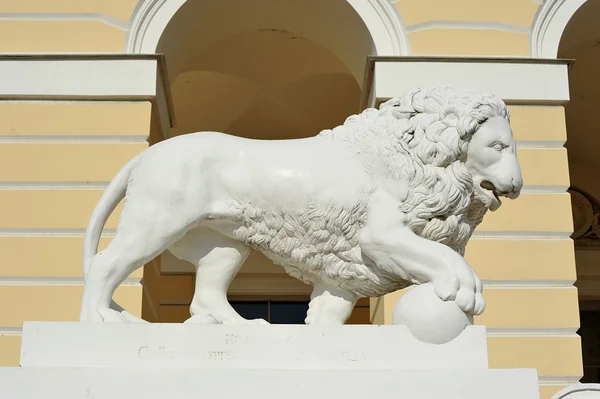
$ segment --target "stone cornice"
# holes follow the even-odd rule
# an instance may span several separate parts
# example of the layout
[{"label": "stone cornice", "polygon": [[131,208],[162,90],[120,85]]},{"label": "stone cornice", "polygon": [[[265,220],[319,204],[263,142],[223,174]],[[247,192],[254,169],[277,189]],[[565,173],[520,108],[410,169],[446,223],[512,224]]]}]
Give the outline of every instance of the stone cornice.
[{"label": "stone cornice", "polygon": [[479,57],[384,57],[372,56],[367,58],[361,103],[361,109],[373,106],[392,97],[398,96],[415,87],[429,86],[435,84],[447,84],[492,92],[502,97],[509,104],[565,104],[569,101],[568,72],[572,60],[519,58]]},{"label": "stone cornice", "polygon": [[136,101],[147,100],[152,102],[158,115],[164,134],[175,124],[174,115],[170,92],[170,86],[164,56],[160,54],[25,54],[21,55],[0,55],[0,100],[39,100],[108,101]]}]

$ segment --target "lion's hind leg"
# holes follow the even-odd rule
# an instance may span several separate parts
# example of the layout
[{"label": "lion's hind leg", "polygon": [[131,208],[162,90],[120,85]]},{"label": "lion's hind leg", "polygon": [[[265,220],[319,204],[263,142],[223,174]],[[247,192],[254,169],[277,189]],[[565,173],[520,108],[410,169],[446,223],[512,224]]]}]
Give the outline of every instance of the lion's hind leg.
[{"label": "lion's hind leg", "polygon": [[228,301],[227,292],[229,286],[249,254],[249,248],[241,243],[209,228],[199,227],[190,231],[181,239],[169,248],[170,252],[178,258],[192,263],[196,269],[196,286],[190,309],[191,317],[185,323],[212,324],[216,323],[231,324],[266,323],[263,319],[251,320],[246,320],[235,311]]},{"label": "lion's hind leg", "polygon": [[85,276],[85,284],[80,317],[80,321],[113,322],[128,322],[127,318],[121,313],[110,308],[111,299],[117,287],[134,271],[161,253],[172,243],[185,234],[185,224],[177,222],[176,218],[166,216],[160,220],[149,220],[136,209],[126,206],[121,215],[121,222],[115,236],[106,249],[96,254],[91,261],[91,265]]}]

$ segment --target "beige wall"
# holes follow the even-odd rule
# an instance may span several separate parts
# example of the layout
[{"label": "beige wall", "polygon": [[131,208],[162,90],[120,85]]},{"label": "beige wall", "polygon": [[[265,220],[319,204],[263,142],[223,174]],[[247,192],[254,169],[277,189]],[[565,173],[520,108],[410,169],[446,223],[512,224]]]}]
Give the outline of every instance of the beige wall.
[{"label": "beige wall", "polygon": [[410,0],[395,2],[409,33],[409,37],[412,53],[416,55],[456,55],[529,56],[529,32],[539,5],[538,3],[530,0],[514,0],[492,1],[462,0],[453,1],[433,0]]},{"label": "beige wall", "polygon": [[[0,52],[123,52],[125,45],[127,24],[138,0],[7,0],[0,3],[0,13],[9,16],[0,21]],[[14,19],[10,20],[10,15],[14,15]]]},{"label": "beige wall", "polygon": [[[0,211],[0,251],[3,261],[0,270],[0,303],[4,304],[0,316],[0,365],[18,365],[20,330],[23,320],[57,320],[74,321],[78,319],[79,305],[83,287],[82,262],[83,233],[93,208],[107,183],[127,160],[147,147],[145,139],[150,133],[151,106],[149,102],[108,103],[103,102],[0,102],[0,201],[3,205]],[[116,293],[117,300],[134,313],[141,314],[141,271],[137,271]],[[107,228],[115,229],[117,213],[109,221]],[[110,242],[110,233],[101,240],[101,249]]]}]

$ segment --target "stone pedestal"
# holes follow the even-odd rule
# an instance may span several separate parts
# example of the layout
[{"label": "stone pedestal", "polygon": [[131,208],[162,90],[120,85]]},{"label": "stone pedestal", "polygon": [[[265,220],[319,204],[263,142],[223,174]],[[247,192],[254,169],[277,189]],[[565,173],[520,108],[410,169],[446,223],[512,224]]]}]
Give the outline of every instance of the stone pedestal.
[{"label": "stone pedestal", "polygon": [[440,398],[457,399],[539,399],[536,370],[488,370],[485,327],[469,327],[454,341],[442,345],[426,344],[416,340],[404,326],[349,326],[321,327],[297,325],[245,325],[241,326],[170,324],[25,323],[20,368],[0,369],[0,396],[14,399],[35,398],[77,399],[81,398],[114,399],[141,397],[146,399],[219,397],[224,398],[316,398],[343,397],[347,399],[368,397],[426,399]]}]

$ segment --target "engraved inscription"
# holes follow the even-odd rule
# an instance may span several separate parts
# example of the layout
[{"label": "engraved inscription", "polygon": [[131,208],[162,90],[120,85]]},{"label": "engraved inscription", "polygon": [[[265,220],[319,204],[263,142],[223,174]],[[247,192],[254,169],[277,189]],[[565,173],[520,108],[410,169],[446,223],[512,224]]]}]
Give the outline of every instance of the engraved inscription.
[{"label": "engraved inscription", "polygon": [[207,350],[200,349],[196,350],[192,350],[181,348],[173,349],[165,346],[155,347],[141,346],[138,351],[138,357],[142,359],[170,360],[181,359],[204,360],[215,361],[232,360],[236,360],[237,357],[235,352],[231,351]]},{"label": "engraved inscription", "polygon": [[281,334],[271,335],[267,337],[261,335],[253,334],[244,334],[228,333],[224,335],[224,343],[228,345],[238,345],[236,344],[253,345],[266,343],[279,342],[288,342],[293,340],[295,334]]},{"label": "engraved inscription", "polygon": [[334,344],[334,347],[308,350],[302,345],[296,345],[297,341],[303,342],[307,337],[289,332],[283,332],[266,336],[261,334],[234,332],[230,333],[216,334],[211,337],[207,337],[212,344],[206,345],[198,343],[193,347],[176,345],[145,345],[137,348],[138,358],[150,361],[174,361],[179,360],[195,362],[230,362],[254,362],[263,361],[288,362],[292,364],[302,362],[345,363],[350,364],[363,363],[368,361],[366,354],[359,350],[349,350]]},{"label": "engraved inscription", "polygon": [[164,346],[155,347],[149,346],[141,346],[138,350],[138,355],[139,359],[170,360],[215,361],[217,362],[226,361],[251,361],[266,360],[300,362],[316,361],[327,362],[339,362],[358,363],[368,361],[365,352],[340,350],[314,351],[306,352],[308,351],[289,349],[275,356],[269,351],[255,351],[251,349],[247,349],[242,351],[175,348],[171,348]]}]

